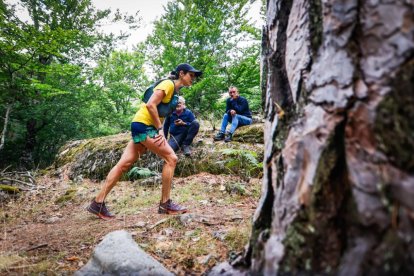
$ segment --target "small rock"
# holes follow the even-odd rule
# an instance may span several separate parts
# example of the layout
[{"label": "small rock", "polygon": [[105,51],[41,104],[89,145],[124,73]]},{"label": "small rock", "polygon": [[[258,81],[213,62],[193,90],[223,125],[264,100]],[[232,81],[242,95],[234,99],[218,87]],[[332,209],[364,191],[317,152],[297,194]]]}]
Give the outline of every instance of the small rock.
[{"label": "small rock", "polygon": [[161,231],[161,235],[168,236],[172,236],[173,232],[174,232],[173,229],[169,228],[167,228],[162,230]]},{"label": "small rock", "polygon": [[145,227],[147,224],[146,222],[141,221],[139,222],[134,225],[134,227],[141,228]]},{"label": "small rock", "polygon": [[192,230],[190,231],[186,231],[184,235],[188,237],[193,235],[195,232],[196,231]]},{"label": "small rock", "polygon": [[195,215],[189,214],[182,214],[184,215],[180,215],[179,218],[180,222],[184,225],[186,226],[187,225],[193,220],[194,216]]},{"label": "small rock", "polygon": [[162,241],[164,242],[159,242],[155,245],[155,249],[159,251],[163,251],[168,250],[172,247],[172,242],[170,241]]},{"label": "small rock", "polygon": [[231,218],[232,221],[238,220],[242,220],[243,218],[243,216],[241,215],[233,215]]},{"label": "small rock", "polygon": [[157,241],[165,241],[167,239],[166,236],[159,235],[161,236],[157,236]]},{"label": "small rock", "polygon": [[249,274],[245,271],[239,270],[231,266],[228,262],[223,262],[225,263],[221,263],[213,267],[208,274],[208,276],[233,276],[231,275],[245,276]]},{"label": "small rock", "polygon": [[61,218],[55,216],[50,218],[49,218],[44,222],[47,224],[53,224],[59,221],[60,219]]},{"label": "small rock", "polygon": [[221,241],[224,241],[226,234],[226,232],[222,231],[214,231],[213,233],[213,237]]},{"label": "small rock", "polygon": [[197,257],[197,262],[200,264],[204,265],[208,263],[212,256],[210,253],[209,255],[205,256],[203,256]]}]

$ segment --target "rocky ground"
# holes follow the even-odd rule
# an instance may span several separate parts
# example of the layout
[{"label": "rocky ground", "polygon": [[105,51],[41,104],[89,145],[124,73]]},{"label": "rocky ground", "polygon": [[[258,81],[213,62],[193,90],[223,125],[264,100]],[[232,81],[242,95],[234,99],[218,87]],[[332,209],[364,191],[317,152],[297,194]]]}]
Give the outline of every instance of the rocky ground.
[{"label": "rocky ground", "polygon": [[36,178],[37,188],[1,202],[0,275],[44,274],[49,275],[70,275],[84,265],[88,260],[94,248],[106,234],[114,230],[125,229],[131,233],[141,248],[158,260],[169,270],[178,275],[201,275],[217,263],[237,257],[247,242],[251,226],[251,219],[260,195],[261,181],[257,178],[243,179],[235,175],[213,175],[205,172],[195,175],[174,179],[173,198],[188,207],[190,211],[187,215],[173,216],[157,214],[157,206],[160,195],[160,185],[142,185],[137,182],[128,181],[120,182],[108,198],[107,202],[113,212],[117,214],[117,218],[111,221],[104,221],[97,219],[86,212],[85,208],[90,200],[95,195],[101,184],[99,181],[83,180],[74,181],[56,177],[42,176]]},{"label": "rocky ground", "polygon": [[[69,142],[61,149],[53,165],[46,170],[40,172],[8,175],[6,183],[2,177],[0,192],[0,218],[1,222],[0,249],[0,275],[45,274],[71,275],[88,262],[94,248],[106,234],[115,230],[124,229],[131,233],[140,247],[160,262],[169,270],[178,275],[201,275],[217,263],[238,257],[247,243],[251,229],[251,220],[260,196],[263,152],[263,123],[239,128],[232,143],[213,142],[213,132],[204,129],[196,136],[191,157],[186,157],[180,153],[173,183],[172,199],[189,208],[190,213],[179,216],[161,215],[157,213],[161,190],[159,176],[162,166],[162,160],[151,153],[144,154],[131,170],[109,195],[106,201],[111,211],[117,215],[116,219],[109,221],[99,220],[86,212],[85,208],[98,191],[108,171],[117,161],[130,138],[129,133]],[[20,193],[10,196],[18,186]],[[159,175],[154,177],[147,177],[152,174]]]}]

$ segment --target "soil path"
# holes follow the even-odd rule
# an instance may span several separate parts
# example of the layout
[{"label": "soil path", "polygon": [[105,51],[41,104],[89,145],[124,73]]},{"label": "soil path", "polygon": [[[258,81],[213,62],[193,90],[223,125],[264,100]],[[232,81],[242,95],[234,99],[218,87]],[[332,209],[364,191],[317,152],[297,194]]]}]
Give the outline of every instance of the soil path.
[{"label": "soil path", "polygon": [[[157,214],[157,201],[161,187],[138,187],[129,182],[123,182],[115,188],[108,199],[111,210],[117,213],[117,218],[110,221],[104,221],[97,219],[86,212],[85,208],[100,187],[100,183],[85,181],[79,184],[68,183],[56,178],[44,177],[39,180],[41,189],[23,194],[18,198],[1,204],[0,215],[2,222],[0,241],[1,245],[0,260],[0,275],[20,275],[37,273],[56,274],[71,274],[87,263],[94,248],[106,234],[114,230],[125,229],[130,232],[141,247],[177,275],[200,275],[217,263],[236,256],[246,244],[250,229],[250,223],[260,192],[260,179],[251,179],[247,185],[234,176],[220,176],[203,173],[185,178],[174,178],[174,190],[173,197],[184,198],[183,202],[189,208],[191,216],[182,217]],[[70,195],[72,190],[74,196],[64,199],[65,194]]]}]

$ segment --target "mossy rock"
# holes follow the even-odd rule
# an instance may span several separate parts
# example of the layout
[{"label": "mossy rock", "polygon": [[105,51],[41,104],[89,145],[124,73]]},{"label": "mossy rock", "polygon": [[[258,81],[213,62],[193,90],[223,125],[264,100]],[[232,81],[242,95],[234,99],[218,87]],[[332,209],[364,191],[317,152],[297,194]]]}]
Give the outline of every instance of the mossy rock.
[{"label": "mossy rock", "polygon": [[2,191],[6,191],[4,192],[15,194],[20,193],[20,189],[17,187],[12,186],[8,185],[0,184],[0,190]]},{"label": "mossy rock", "polygon": [[203,172],[208,172],[214,174],[229,174],[238,175],[244,178],[253,177],[260,177],[262,172],[263,148],[263,144],[251,144],[236,142],[226,143],[221,141],[213,143],[213,139],[209,137],[204,139],[202,143],[197,144],[193,147],[193,151],[191,157],[187,157],[179,153],[179,160],[176,168],[175,175],[183,177]]},{"label": "mossy rock", "polygon": [[130,134],[118,134],[120,135],[115,135],[84,140],[72,141],[63,146],[59,152],[53,166],[71,179],[75,179],[79,177],[84,177],[92,179],[103,179],[109,171],[119,160],[130,138]]},{"label": "mossy rock", "polygon": [[233,141],[236,141],[246,143],[255,143],[264,144],[264,124],[260,123],[256,124],[254,124],[246,126],[241,127],[236,130],[233,137]]},{"label": "mossy rock", "polygon": [[[230,143],[218,142],[213,142],[214,132],[204,132],[195,138],[191,157],[186,157],[180,152],[177,153],[179,160],[175,173],[176,176],[187,176],[203,172],[207,172],[215,174],[231,174],[240,175],[246,177],[256,177],[261,175],[262,171],[261,162],[263,158],[263,144],[239,142],[235,141]],[[130,139],[130,133],[122,134],[92,139],[68,142],[60,151],[53,166],[59,174],[63,174],[70,179],[74,180],[85,178],[100,180],[104,179],[112,167],[117,163]],[[147,168],[152,171],[161,173],[164,161],[152,153],[147,151],[133,166],[143,168]],[[233,154],[222,154],[225,149],[235,152]],[[122,179],[128,179],[125,173]]]}]

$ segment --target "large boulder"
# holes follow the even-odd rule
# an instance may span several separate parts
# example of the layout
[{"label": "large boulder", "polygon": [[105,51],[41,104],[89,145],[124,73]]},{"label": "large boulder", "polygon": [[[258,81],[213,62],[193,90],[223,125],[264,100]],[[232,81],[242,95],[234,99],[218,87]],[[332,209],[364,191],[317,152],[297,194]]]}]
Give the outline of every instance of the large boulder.
[{"label": "large boulder", "polygon": [[114,275],[174,275],[161,264],[152,257],[143,251],[135,242],[130,234],[124,230],[118,230],[110,233],[106,235],[101,243],[97,245],[89,262],[83,267],[75,273],[75,276]]},{"label": "large boulder", "polygon": [[[218,142],[213,142],[214,133],[210,131],[201,131],[194,140],[191,157],[186,157],[180,152],[178,152],[179,161],[176,168],[175,176],[186,176],[203,172],[207,172],[215,174],[235,174],[247,177],[256,177],[261,176],[262,172],[263,146],[263,124],[253,124],[255,125],[241,127],[236,132],[234,136],[234,141],[230,143]],[[84,140],[73,141],[68,143],[61,148],[54,163],[54,168],[58,174],[62,175],[66,178],[73,180],[80,178],[87,178],[99,180],[104,179],[111,168],[117,163],[121,156],[125,147],[131,138],[129,133],[115,135]],[[152,171],[160,173],[163,166],[163,160],[150,152],[146,152],[134,165],[135,167],[146,168]]]}]

